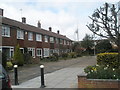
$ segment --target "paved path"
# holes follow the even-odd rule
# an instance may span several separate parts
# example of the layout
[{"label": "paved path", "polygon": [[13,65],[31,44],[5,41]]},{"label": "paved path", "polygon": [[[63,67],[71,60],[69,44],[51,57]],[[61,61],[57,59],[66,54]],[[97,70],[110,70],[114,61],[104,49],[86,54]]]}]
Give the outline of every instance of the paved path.
[{"label": "paved path", "polygon": [[[83,71],[85,67],[89,65],[93,65],[96,64],[96,60],[95,57],[83,57],[78,59],[81,60],[75,64],[72,65],[68,67],[55,71],[54,72],[45,74],[45,83],[46,87],[44,88],[77,88],[77,75],[82,74],[84,74],[84,71]],[[11,87],[16,88],[39,88],[40,86],[40,76],[35,78],[34,78],[25,82],[24,82],[17,86],[14,85]]]}]

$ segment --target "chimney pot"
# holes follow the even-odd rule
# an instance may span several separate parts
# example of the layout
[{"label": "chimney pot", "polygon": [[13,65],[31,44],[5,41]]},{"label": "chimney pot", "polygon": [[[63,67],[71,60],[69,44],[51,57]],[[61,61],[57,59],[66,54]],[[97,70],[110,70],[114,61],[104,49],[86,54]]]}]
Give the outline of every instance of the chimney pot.
[{"label": "chimney pot", "polygon": [[3,9],[0,8],[0,16],[3,16]]},{"label": "chimney pot", "polygon": [[49,27],[49,31],[52,31],[52,27]]},{"label": "chimney pot", "polygon": [[58,29],[57,34],[59,34],[59,30]]},{"label": "chimney pot", "polygon": [[41,24],[39,20],[38,23],[38,28],[41,28]]},{"label": "chimney pot", "polygon": [[26,18],[24,17],[22,17],[22,23],[26,23]]}]

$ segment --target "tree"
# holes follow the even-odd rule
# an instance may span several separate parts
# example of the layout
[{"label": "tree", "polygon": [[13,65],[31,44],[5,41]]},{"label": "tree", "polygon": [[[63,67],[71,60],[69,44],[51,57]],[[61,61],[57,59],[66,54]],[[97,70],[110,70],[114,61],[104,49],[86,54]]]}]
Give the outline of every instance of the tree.
[{"label": "tree", "polygon": [[20,49],[19,44],[18,44],[15,49],[14,55],[13,58],[13,63],[18,65],[21,66],[24,64],[23,54],[22,53]]},{"label": "tree", "polygon": [[85,37],[84,36],[82,43],[81,41],[81,45],[82,47],[87,49],[88,48],[92,48],[94,44],[92,39],[94,38],[89,35],[87,33]]},{"label": "tree", "polygon": [[90,30],[95,34],[102,37],[106,38],[111,41],[115,43],[119,48],[120,51],[120,32],[119,30],[120,26],[119,28],[120,24],[120,19],[119,21],[120,17],[120,6],[118,9],[116,5],[115,7],[115,4],[111,4],[105,3],[103,7],[101,7],[98,9],[96,9],[92,15],[93,16],[89,16],[89,17],[92,21],[90,24],[86,25],[89,29]]},{"label": "tree", "polygon": [[93,51],[91,51],[94,45],[93,37],[89,36],[91,35],[86,34],[86,35],[83,39],[83,41],[81,41],[81,47],[86,48],[86,50],[89,54]]},{"label": "tree", "polygon": [[103,40],[97,44],[96,47],[97,53],[98,53],[111,52],[112,50],[112,46],[108,40]]}]

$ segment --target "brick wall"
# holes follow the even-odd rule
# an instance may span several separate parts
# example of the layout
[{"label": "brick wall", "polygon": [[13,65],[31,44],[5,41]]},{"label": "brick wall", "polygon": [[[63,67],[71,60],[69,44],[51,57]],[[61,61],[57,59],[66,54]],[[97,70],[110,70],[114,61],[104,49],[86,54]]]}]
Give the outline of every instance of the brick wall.
[{"label": "brick wall", "polygon": [[108,79],[104,80],[106,79],[99,80],[101,79],[87,79],[86,76],[82,75],[83,76],[78,76],[78,88],[119,88],[120,90],[120,79],[119,81],[115,80],[110,80]]}]

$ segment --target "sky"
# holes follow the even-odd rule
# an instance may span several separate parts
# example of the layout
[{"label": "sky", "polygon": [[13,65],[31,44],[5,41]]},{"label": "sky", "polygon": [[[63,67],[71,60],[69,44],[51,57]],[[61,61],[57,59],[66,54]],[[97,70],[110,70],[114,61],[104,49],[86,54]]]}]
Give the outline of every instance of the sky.
[{"label": "sky", "polygon": [[41,23],[41,27],[46,30],[48,30],[49,27],[52,27],[52,32],[57,32],[58,29],[60,32],[60,34],[65,35],[72,40],[79,40],[77,39],[77,35],[75,32],[78,28],[79,38],[80,42],[85,36],[87,34],[92,35],[93,33],[86,27],[87,23],[89,23],[92,21],[87,17],[90,16],[91,16],[95,9],[99,8],[101,6],[106,2],[114,4],[118,4],[116,3],[120,1],[118,0],[0,0],[0,8],[4,9],[4,17],[7,17],[21,22],[21,17],[26,17],[26,23],[35,26],[37,26],[37,22],[40,21]]}]

